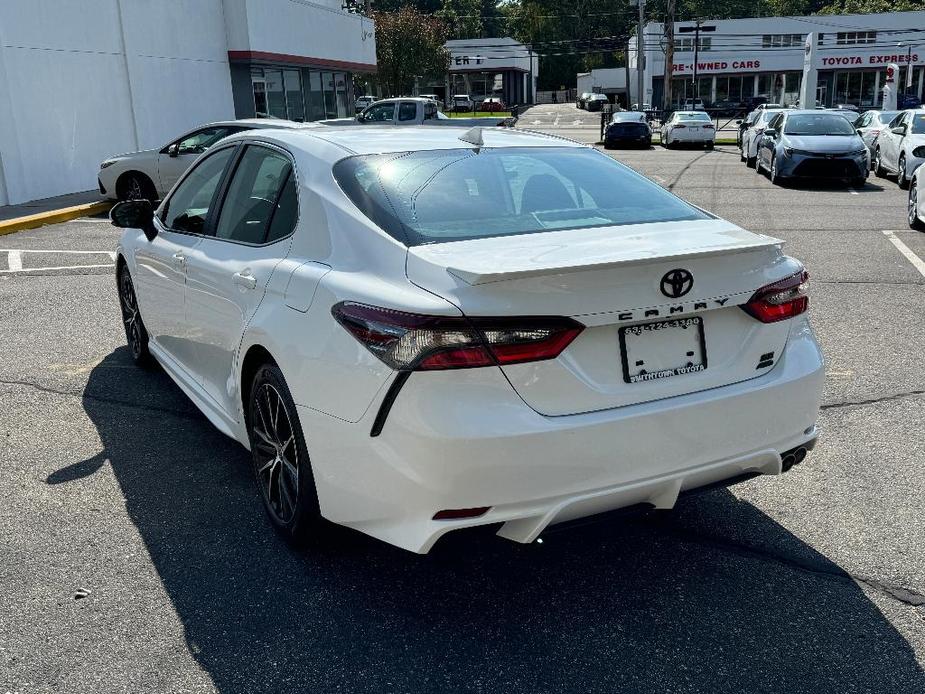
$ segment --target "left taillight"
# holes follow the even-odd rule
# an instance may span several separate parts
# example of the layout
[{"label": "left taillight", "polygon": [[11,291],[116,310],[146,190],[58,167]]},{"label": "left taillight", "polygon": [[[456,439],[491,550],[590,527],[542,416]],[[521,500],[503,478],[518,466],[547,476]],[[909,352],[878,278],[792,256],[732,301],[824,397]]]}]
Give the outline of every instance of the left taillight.
[{"label": "left taillight", "polygon": [[761,288],[741,308],[751,316],[764,323],[771,323],[794,317],[807,311],[809,300],[809,275],[805,269],[789,277]]},{"label": "left taillight", "polygon": [[333,317],[373,354],[393,369],[404,371],[442,370],[522,363],[555,358],[570,344],[585,326],[568,317],[478,318],[432,316],[404,312],[352,302],[340,302],[332,308]]}]

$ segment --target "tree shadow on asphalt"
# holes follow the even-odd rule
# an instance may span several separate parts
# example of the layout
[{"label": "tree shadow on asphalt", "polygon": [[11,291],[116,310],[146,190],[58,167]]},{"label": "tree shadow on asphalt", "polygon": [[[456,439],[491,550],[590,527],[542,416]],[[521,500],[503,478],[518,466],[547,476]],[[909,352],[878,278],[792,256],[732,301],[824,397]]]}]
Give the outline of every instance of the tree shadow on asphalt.
[{"label": "tree shadow on asphalt", "polygon": [[271,531],[254,488],[247,451],[215,430],[163,372],[106,368],[131,362],[126,349],[118,349],[91,373],[83,398],[84,408],[97,428],[130,513],[183,625],[190,651],[222,692],[333,691],[356,692],[678,692],[911,692],[922,688],[922,673],[908,644],[845,572],[749,504],[722,490],[686,498],[672,514],[599,524],[544,536],[544,543],[524,546],[496,538],[487,530],[447,536],[428,556],[415,556],[342,528],[308,551],[293,552]]}]

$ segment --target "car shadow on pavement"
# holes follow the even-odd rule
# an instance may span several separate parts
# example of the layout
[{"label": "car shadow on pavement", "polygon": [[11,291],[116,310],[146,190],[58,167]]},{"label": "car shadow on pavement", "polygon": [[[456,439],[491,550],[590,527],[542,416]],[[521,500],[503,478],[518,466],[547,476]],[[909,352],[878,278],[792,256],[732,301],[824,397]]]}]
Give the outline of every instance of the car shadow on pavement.
[{"label": "car shadow on pavement", "polygon": [[544,536],[544,543],[524,546],[496,538],[488,530],[447,536],[427,557],[407,553],[345,529],[333,529],[324,541],[305,551],[292,551],[275,535],[266,519],[251,478],[248,453],[215,430],[162,371],[105,368],[131,362],[123,347],[92,371],[82,401],[86,412],[95,425],[133,520],[184,628],[190,651],[221,692],[469,692],[830,692],[917,691],[923,676],[907,643],[848,575],[756,508],[723,490],[685,498],[671,514],[598,524]]}]

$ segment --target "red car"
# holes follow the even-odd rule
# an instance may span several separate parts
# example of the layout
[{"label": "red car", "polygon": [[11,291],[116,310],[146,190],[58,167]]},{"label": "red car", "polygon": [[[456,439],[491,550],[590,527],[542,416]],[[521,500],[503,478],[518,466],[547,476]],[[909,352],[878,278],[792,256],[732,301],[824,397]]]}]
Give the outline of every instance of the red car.
[{"label": "red car", "polygon": [[499,98],[495,97],[487,98],[482,101],[479,107],[479,111],[492,112],[499,112],[508,110],[503,101]]}]

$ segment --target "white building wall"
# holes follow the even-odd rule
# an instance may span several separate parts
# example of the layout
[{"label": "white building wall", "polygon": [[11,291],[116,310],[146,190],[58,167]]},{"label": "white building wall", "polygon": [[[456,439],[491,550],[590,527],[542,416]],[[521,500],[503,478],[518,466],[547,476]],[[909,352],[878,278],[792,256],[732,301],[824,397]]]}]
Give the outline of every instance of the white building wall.
[{"label": "white building wall", "polygon": [[55,0],[0,0],[0,204],[12,204],[95,188],[99,162],[113,154],[162,146],[178,134],[208,121],[235,118],[228,50],[247,51],[320,59],[334,65],[375,67],[375,40],[372,20],[342,11],[340,0]]},{"label": "white building wall", "polygon": [[78,3],[49,0],[7,0],[0,4],[0,96],[0,149],[7,202],[11,204],[95,188],[99,161],[114,154],[162,144],[177,132],[206,121],[234,117],[220,0],[82,0]]}]

